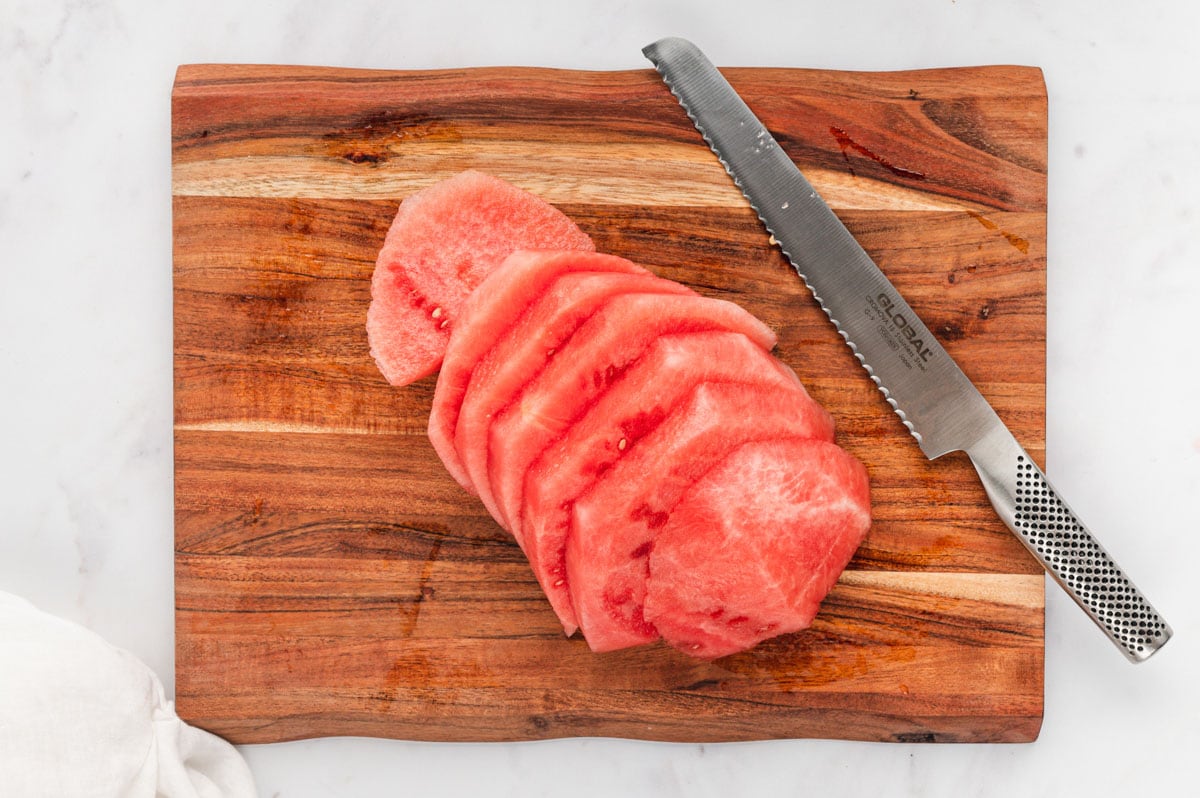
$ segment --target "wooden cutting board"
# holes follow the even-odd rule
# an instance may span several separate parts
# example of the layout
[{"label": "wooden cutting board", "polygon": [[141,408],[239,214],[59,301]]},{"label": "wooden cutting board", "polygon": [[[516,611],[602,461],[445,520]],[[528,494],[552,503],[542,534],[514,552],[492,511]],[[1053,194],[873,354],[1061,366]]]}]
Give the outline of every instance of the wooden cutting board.
[{"label": "wooden cutting board", "polygon": [[[744,200],[660,80],[651,70],[606,73],[519,69],[392,72],[258,66],[184,66],[173,92],[173,138],[177,708],[184,719],[242,744],[327,735],[362,735],[431,740],[513,740],[585,735],[688,741],[805,737],[908,741],[1029,741],[1038,735],[1043,707],[1044,581],[1041,570],[994,516],[965,456],[928,463],[768,238]],[[598,656],[562,633],[516,545],[444,471],[424,435],[435,379],[398,390],[387,385],[372,365],[364,329],[373,261],[400,199],[464,168],[480,168],[537,193],[570,215],[606,251],[631,258],[704,294],[738,301],[779,332],[778,353],[837,419],[839,443],[867,463],[873,485],[874,528],[811,627],[710,664],[659,645]],[[728,76],[1037,460],[1044,455],[1045,357],[1046,96],[1040,70],[990,67],[875,74],[782,69],[728,69]]]}]

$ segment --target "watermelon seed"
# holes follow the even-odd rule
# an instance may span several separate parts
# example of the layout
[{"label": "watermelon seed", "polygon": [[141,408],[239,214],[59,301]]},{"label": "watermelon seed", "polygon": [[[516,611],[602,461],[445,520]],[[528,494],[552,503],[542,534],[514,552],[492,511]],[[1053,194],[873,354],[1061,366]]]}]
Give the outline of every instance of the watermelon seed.
[{"label": "watermelon seed", "polygon": [[443,329],[448,326],[449,322],[449,319],[444,319],[439,326],[439,329]]},{"label": "watermelon seed", "polygon": [[439,319],[442,315],[442,309],[439,307],[435,307],[432,312],[431,315],[434,320]]},{"label": "watermelon seed", "polygon": [[554,587],[559,587],[563,586],[564,582],[564,580],[563,579],[559,579],[554,582]]},{"label": "watermelon seed", "polygon": [[624,451],[627,446],[627,438],[623,438],[618,442],[617,447],[619,451]]}]

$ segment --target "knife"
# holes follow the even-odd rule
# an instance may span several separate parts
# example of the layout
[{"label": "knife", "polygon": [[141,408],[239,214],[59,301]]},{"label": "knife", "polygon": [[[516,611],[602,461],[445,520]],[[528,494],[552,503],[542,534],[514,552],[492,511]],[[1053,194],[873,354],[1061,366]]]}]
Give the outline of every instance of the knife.
[{"label": "knife", "polygon": [[694,44],[679,38],[665,38],[642,49],[667,84],[880,391],[931,461],[951,451],[964,451],[971,460],[998,515],[1022,543],[1131,662],[1145,661],[1173,636],[1170,627],[1072,511],[988,403],[722,75]]}]

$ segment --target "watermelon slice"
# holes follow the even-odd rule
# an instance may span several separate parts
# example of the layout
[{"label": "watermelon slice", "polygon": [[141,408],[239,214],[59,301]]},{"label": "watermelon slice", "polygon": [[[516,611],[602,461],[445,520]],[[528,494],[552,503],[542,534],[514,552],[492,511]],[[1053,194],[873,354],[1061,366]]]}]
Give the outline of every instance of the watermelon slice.
[{"label": "watermelon slice", "polygon": [[428,433],[433,447],[452,476],[469,492],[478,495],[454,446],[454,436],[462,402],[473,372],[479,362],[542,294],[551,283],[563,274],[581,271],[604,271],[649,275],[645,269],[623,258],[592,252],[517,251],[511,255],[470,294],[449,341],[439,375],[429,420]]},{"label": "watermelon slice", "polygon": [[[646,274],[607,272],[573,272],[561,275],[479,363],[474,370],[462,402],[455,430],[455,448],[471,482],[489,512],[505,528],[515,532],[494,499],[487,474],[487,431],[497,409],[506,406],[532,378],[557,360],[555,354],[597,310],[614,297],[631,292],[659,292],[694,296],[690,290],[678,283]],[[639,293],[636,295],[654,297],[654,293]]]},{"label": "watermelon slice", "polygon": [[468,295],[507,256],[517,249],[594,250],[594,243],[565,215],[539,198],[504,181],[479,172],[467,171],[413,194],[402,202],[379,254],[372,280],[372,300],[368,310],[367,327],[371,353],[384,377],[393,385],[403,386],[434,372],[442,360],[450,335]]},{"label": "watermelon slice", "polygon": [[[574,502],[566,549],[567,584],[580,628],[594,652],[608,651],[649,642],[659,635],[644,613],[650,558],[658,533],[670,520],[672,511],[687,489],[727,454],[748,441],[789,436],[831,441],[834,433],[829,415],[801,389],[757,388],[735,383],[698,385],[690,399]],[[773,493],[769,491],[757,499],[773,505]]]},{"label": "watermelon slice", "polygon": [[821,602],[851,558],[871,525],[868,477],[862,464],[838,447],[825,441],[787,439],[750,442],[738,448],[689,488],[655,538],[649,558],[649,578],[643,614],[669,644],[699,658],[712,659],[749,648],[764,639],[810,626]]},{"label": "watermelon slice", "polygon": [[655,429],[702,382],[736,382],[787,391],[803,390],[793,372],[740,333],[710,332],[663,336],[657,340],[571,428],[533,462],[527,472],[494,468],[491,477],[498,501],[515,527],[520,527],[530,564],[569,637],[578,625],[566,583],[565,551],[573,501],[639,445],[639,441]]}]

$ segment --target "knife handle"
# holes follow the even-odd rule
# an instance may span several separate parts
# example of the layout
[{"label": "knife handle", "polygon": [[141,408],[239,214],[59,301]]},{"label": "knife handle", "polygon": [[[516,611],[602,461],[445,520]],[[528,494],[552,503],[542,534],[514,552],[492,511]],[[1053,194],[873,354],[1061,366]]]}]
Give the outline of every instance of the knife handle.
[{"label": "knife handle", "polygon": [[998,515],[1049,573],[1133,663],[1147,660],[1172,637],[1172,630],[1051,485],[1046,476],[999,420],[982,440],[966,451],[980,476],[988,496]]}]

